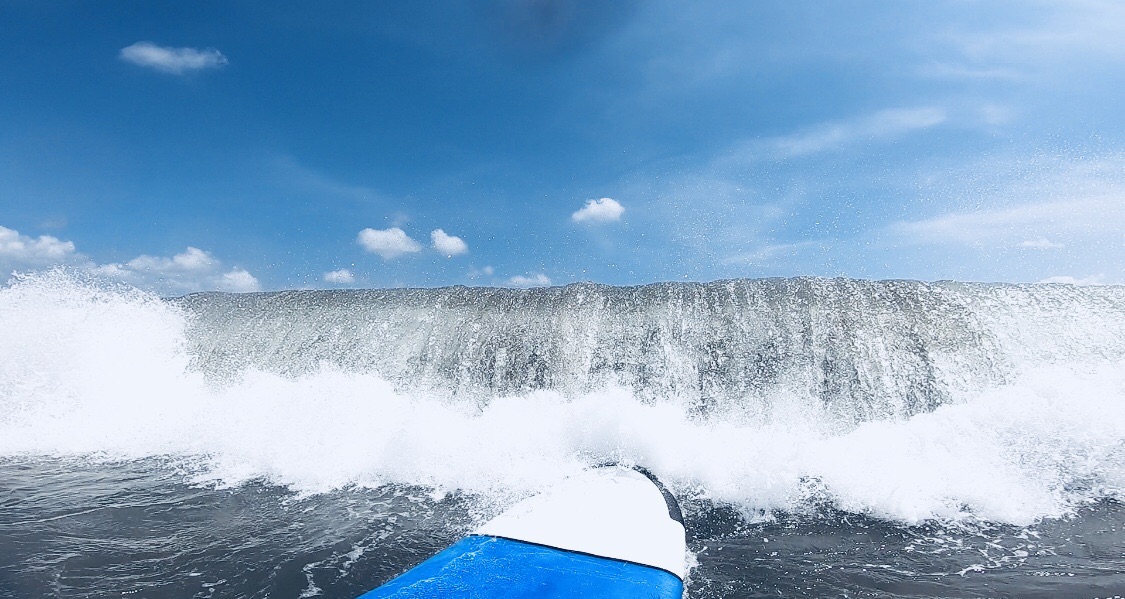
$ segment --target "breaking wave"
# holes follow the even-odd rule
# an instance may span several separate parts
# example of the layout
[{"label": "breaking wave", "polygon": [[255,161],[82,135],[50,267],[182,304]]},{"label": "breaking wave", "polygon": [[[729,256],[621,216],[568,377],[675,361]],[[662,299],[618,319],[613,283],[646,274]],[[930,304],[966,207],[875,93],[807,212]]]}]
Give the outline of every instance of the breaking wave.
[{"label": "breaking wave", "polygon": [[521,495],[592,465],[610,460],[645,464],[681,494],[732,504],[749,516],[772,510],[799,512],[819,504],[902,522],[966,519],[1019,524],[1067,514],[1091,500],[1121,496],[1125,485],[1125,288],[804,279],[746,280],[623,288],[584,284],[537,290],[447,288],[430,290],[304,291],[239,295],[202,294],[169,300],[52,271],[22,277],[0,290],[0,456],[61,455],[90,460],[126,460],[166,456],[188,464],[199,479],[232,484],[261,477],[310,493],[353,485],[407,484],[500,497]]}]

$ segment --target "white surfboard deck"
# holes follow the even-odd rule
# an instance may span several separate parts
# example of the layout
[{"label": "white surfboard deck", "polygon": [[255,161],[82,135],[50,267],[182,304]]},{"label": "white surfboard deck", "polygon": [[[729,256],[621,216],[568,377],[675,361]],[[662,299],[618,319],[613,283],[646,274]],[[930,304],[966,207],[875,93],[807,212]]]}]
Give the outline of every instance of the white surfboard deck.
[{"label": "white surfboard deck", "polygon": [[585,471],[517,504],[483,526],[474,534],[500,537],[659,568],[673,574],[682,580],[686,574],[685,530],[682,523],[672,517],[664,496],[655,483],[639,472],[621,467],[606,467]]}]

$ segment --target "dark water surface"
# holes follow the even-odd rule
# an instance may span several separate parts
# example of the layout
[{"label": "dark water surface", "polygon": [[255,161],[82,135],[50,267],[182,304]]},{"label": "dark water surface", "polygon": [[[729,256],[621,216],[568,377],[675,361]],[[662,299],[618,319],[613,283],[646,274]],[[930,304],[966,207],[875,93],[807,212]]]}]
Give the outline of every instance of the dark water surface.
[{"label": "dark water surface", "polygon": [[[183,468],[172,462],[88,463],[84,461],[10,458],[0,461],[0,597],[124,597],[147,598],[265,597],[281,598],[318,597],[352,599],[452,543],[490,508],[472,497],[454,494],[438,497],[422,488],[348,489],[302,497],[284,488],[253,481],[231,489],[187,483]],[[829,510],[799,517],[779,516],[754,524],[732,507],[691,499],[684,502],[690,549],[699,563],[689,574],[688,597],[1117,597],[1125,587],[1125,505],[1108,499],[1083,508],[1076,517],[1044,521],[1028,527],[930,524],[910,527]]]}]

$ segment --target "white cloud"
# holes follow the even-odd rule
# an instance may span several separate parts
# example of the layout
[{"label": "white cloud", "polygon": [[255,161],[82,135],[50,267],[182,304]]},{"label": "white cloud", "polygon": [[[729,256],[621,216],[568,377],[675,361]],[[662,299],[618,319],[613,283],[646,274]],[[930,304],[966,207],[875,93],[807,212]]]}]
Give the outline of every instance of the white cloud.
[{"label": "white cloud", "polygon": [[445,256],[450,257],[466,253],[468,250],[468,246],[460,237],[449,235],[441,229],[436,229],[431,232],[431,238],[434,249]]},{"label": "white cloud", "polygon": [[161,293],[172,294],[211,290],[238,292],[261,291],[260,282],[250,273],[244,269],[236,267],[224,272],[221,261],[208,251],[189,246],[183,252],[169,257],[141,255],[123,264],[105,264],[94,267],[93,271],[100,275],[119,279],[139,287],[154,290]]},{"label": "white cloud", "polygon": [[542,273],[530,273],[527,275],[520,275],[514,276],[509,279],[509,284],[518,287],[527,287],[546,286],[551,285],[551,279]]},{"label": "white cloud", "polygon": [[36,238],[24,235],[15,230],[0,226],[0,264],[7,264],[11,266],[40,266],[62,262],[75,255],[75,243],[68,241],[63,241],[52,236],[42,235]]},{"label": "white cloud", "polygon": [[173,295],[201,291],[253,292],[261,290],[261,283],[249,272],[239,266],[225,271],[222,262],[209,252],[190,246],[182,252],[170,257],[142,255],[124,263],[88,264],[89,270],[99,276],[121,280],[137,287],[168,295]]},{"label": "white cloud", "polygon": [[323,278],[326,282],[336,284],[350,284],[355,282],[354,274],[348,269],[341,268],[337,270],[325,273],[324,273]]},{"label": "white cloud", "polygon": [[382,230],[367,228],[360,231],[357,237],[357,242],[369,252],[378,254],[385,260],[390,260],[409,253],[417,253],[423,248],[418,242],[411,238],[401,229],[396,226],[388,229]]},{"label": "white cloud", "polygon": [[203,272],[211,270],[219,265],[219,261],[208,252],[189,246],[185,251],[170,258],[166,257],[157,257],[142,255],[131,260],[126,264],[130,269],[140,272],[148,272],[161,274]]},{"label": "white cloud", "polygon": [[724,262],[730,264],[741,264],[757,266],[770,265],[775,265],[786,260],[795,258],[811,249],[816,249],[824,246],[824,241],[803,241],[799,242],[765,245],[753,251],[736,254],[725,258]]},{"label": "white cloud", "polygon": [[110,263],[100,264],[78,251],[74,243],[46,235],[35,238],[21,234],[15,230],[0,226],[0,267],[8,271],[27,271],[62,265],[100,277],[112,278],[140,288],[167,295],[212,290],[243,292],[261,290],[260,282],[250,273],[242,268],[224,269],[221,261],[208,251],[189,246],[184,251],[170,257],[141,255],[123,263]]},{"label": "white cloud", "polygon": [[1055,276],[1039,281],[1041,283],[1067,284],[1079,286],[1100,285],[1107,284],[1105,274],[1097,274],[1082,278],[1078,278],[1071,276]]},{"label": "white cloud", "polygon": [[776,155],[783,158],[796,157],[839,149],[855,143],[872,140],[889,140],[914,132],[930,128],[943,123],[949,118],[945,109],[935,107],[920,107],[916,108],[883,110],[860,118],[817,126],[798,134],[779,137],[766,141]]},{"label": "white cloud", "polygon": [[1030,239],[1020,242],[1019,246],[1024,248],[1045,250],[1050,249],[1057,249],[1065,247],[1065,244],[1053,242],[1044,237],[1040,237],[1035,239]]},{"label": "white cloud", "polygon": [[611,198],[603,198],[599,199],[591,199],[586,202],[585,206],[571,215],[571,219],[575,222],[582,223],[601,223],[621,220],[620,219],[625,209],[619,202]]},{"label": "white cloud", "polygon": [[179,48],[159,46],[151,42],[141,41],[120,50],[119,57],[124,61],[141,66],[172,74],[182,74],[187,72],[219,67],[228,64],[228,60],[222,53],[215,49],[207,49],[201,50],[184,46]]},{"label": "white cloud", "polygon": [[247,271],[239,268],[235,268],[230,271],[223,274],[219,280],[218,290],[236,292],[253,292],[261,290],[261,286],[258,280]]}]

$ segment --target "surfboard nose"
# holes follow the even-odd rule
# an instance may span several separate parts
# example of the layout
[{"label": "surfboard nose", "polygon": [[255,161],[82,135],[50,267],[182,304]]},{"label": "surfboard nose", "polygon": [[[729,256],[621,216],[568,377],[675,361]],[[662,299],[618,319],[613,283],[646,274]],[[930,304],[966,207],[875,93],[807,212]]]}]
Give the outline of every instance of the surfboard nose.
[{"label": "surfboard nose", "polygon": [[676,500],[648,471],[614,466],[590,469],[530,498],[521,501],[451,547],[364,596],[360,599],[411,599],[427,597],[532,598],[681,599],[686,568],[685,532]]},{"label": "surfboard nose", "polygon": [[520,502],[479,529],[476,534],[506,538],[658,568],[670,572],[682,580],[685,574],[685,533],[680,510],[674,498],[650,473],[641,469],[613,466],[593,469],[566,480],[547,491]]}]

